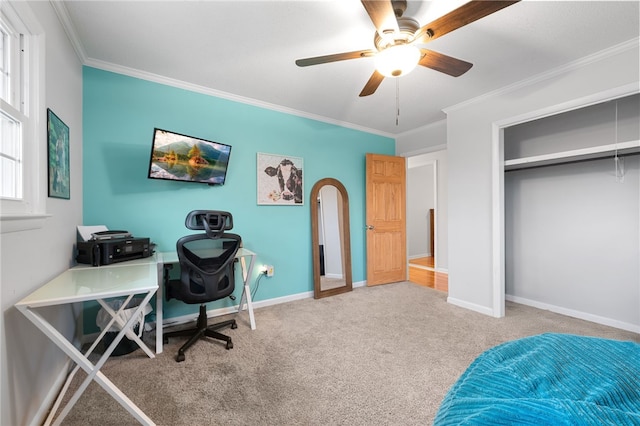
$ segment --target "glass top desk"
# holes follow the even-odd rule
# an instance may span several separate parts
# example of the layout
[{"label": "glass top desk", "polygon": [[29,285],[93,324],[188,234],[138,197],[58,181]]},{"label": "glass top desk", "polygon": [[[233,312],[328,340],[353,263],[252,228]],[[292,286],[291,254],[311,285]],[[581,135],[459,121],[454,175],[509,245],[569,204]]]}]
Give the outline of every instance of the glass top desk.
[{"label": "glass top desk", "polygon": [[[76,367],[70,375],[45,424],[49,425],[71,380],[80,367],[88,373],[86,378],[55,421],[56,426],[62,422],[92,380],[101,385],[104,389],[142,424],[151,425],[156,424],[147,416],[99,370],[125,335],[135,341],[149,357],[153,358],[154,354],[132,330],[136,320],[154,294],[156,294],[156,353],[162,353],[163,331],[163,285],[158,285],[162,280],[164,264],[178,263],[177,252],[156,253],[151,257],[95,267],[88,265],[78,265],[62,273],[14,305],[21,312],[76,363]],[[39,308],[50,306],[76,303],[96,300],[112,317],[112,321],[104,329],[84,355],[38,312]],[[238,315],[246,306],[249,316],[251,329],[255,330],[256,326],[249,285],[249,281],[254,266],[256,253],[240,247],[236,255],[242,267],[243,291],[238,309]],[[121,330],[96,364],[92,364],[88,358],[114,322],[121,326]],[[119,316],[135,295],[142,295],[144,299],[126,322]],[[116,297],[126,297],[121,308],[115,313],[105,301]]]},{"label": "glass top desk", "polygon": [[[158,289],[158,265],[155,259],[141,263],[92,267],[79,267],[68,269],[14,305],[39,329],[76,363],[76,367],[70,375],[45,424],[49,425],[69,384],[79,367],[86,372],[87,376],[59,415],[54,424],[60,424],[92,380],[96,381],[105,390],[142,424],[151,425],[156,424],[147,416],[120,390],[103,374],[99,371],[125,334],[130,337],[153,359],[154,354],[138,337],[132,330],[133,326],[146,305]],[[81,352],[38,312],[38,308],[75,303],[85,301],[96,301],[112,316],[111,320],[85,354]],[[121,329],[95,365],[89,360],[89,356],[115,322]],[[135,295],[144,297],[129,319],[125,320],[121,314]],[[115,297],[125,297],[122,307],[115,312],[111,309],[106,301]]]}]

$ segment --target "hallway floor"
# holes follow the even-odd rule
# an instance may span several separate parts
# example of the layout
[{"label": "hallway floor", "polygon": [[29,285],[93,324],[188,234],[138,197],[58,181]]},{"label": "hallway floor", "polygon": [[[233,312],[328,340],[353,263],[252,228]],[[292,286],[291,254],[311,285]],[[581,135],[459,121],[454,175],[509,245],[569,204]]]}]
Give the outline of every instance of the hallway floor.
[{"label": "hallway floor", "polygon": [[412,259],[409,260],[409,281],[419,285],[426,286],[441,291],[448,292],[448,274],[434,271],[434,257],[430,256],[428,257],[424,257]]}]

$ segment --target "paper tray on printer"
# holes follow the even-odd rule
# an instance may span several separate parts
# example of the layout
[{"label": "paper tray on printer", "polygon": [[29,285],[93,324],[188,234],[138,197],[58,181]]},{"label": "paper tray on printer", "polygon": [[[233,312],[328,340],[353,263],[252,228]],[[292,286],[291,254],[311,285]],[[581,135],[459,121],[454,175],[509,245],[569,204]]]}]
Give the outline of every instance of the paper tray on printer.
[{"label": "paper tray on printer", "polygon": [[131,233],[127,231],[121,230],[109,230],[105,231],[96,232],[91,234],[94,240],[105,240],[123,238],[127,238],[131,237]]}]

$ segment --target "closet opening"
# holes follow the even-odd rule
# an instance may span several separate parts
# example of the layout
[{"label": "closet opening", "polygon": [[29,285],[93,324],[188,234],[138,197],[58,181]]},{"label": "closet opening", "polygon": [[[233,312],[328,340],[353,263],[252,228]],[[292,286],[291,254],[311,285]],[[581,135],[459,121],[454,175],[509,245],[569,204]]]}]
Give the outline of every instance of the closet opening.
[{"label": "closet opening", "polygon": [[505,300],[532,306],[599,323],[633,331],[640,328],[640,200],[640,94],[611,96],[606,100],[516,123],[503,123],[494,127],[494,186],[494,302],[498,316],[503,316]]}]

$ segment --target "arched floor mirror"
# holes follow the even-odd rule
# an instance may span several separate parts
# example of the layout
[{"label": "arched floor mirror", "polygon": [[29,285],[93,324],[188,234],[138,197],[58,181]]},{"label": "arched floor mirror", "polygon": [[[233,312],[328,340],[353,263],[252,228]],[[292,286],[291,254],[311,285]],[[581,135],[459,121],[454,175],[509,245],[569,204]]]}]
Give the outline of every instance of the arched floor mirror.
[{"label": "arched floor mirror", "polygon": [[324,178],[315,183],[311,191],[310,200],[311,210],[314,287],[314,295],[316,299],[352,291],[351,257],[348,195],[345,186],[339,181],[332,178]]}]

